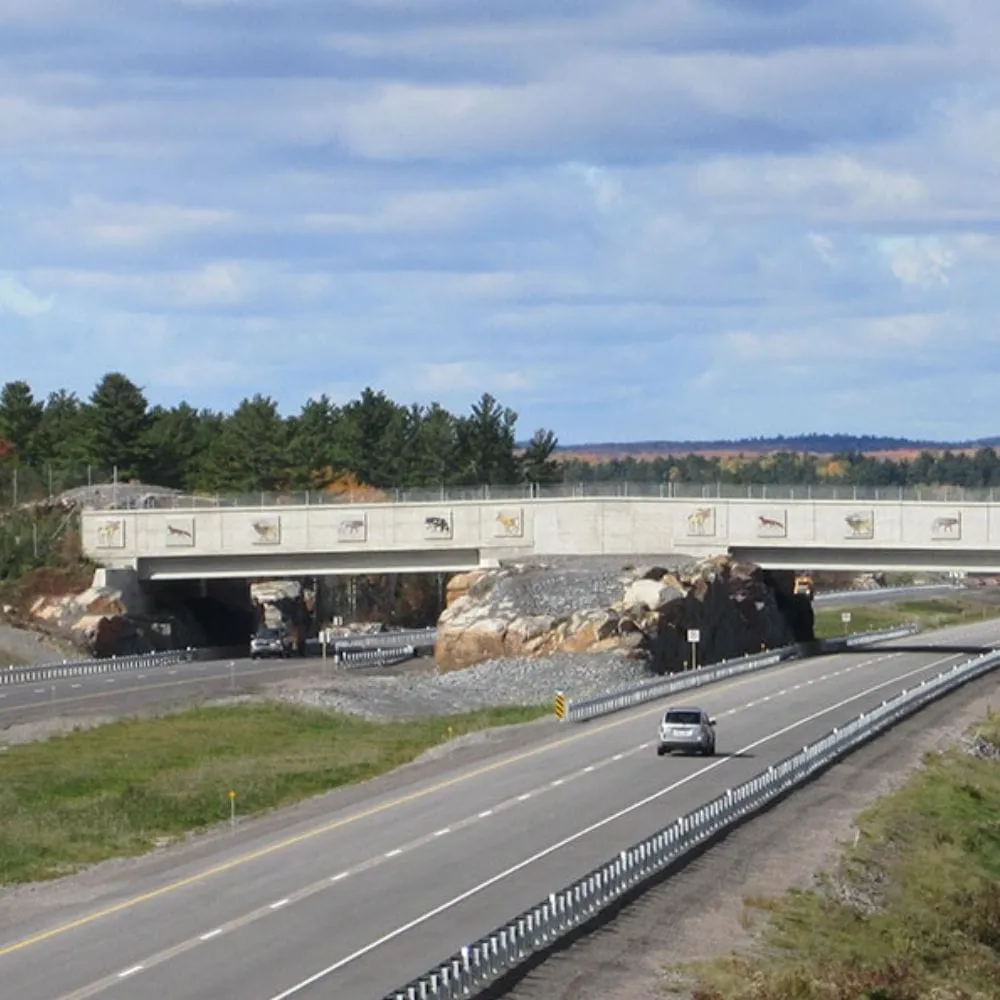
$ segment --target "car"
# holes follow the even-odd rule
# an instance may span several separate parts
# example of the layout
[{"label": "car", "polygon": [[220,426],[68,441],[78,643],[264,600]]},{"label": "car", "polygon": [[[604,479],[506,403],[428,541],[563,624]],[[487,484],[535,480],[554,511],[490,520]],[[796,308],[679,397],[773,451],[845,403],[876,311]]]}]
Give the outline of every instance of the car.
[{"label": "car", "polygon": [[716,720],[712,718],[702,709],[695,707],[677,707],[668,709],[663,716],[659,728],[657,754],[663,756],[674,750],[700,753],[712,757],[716,751]]},{"label": "car", "polygon": [[277,657],[284,658],[289,657],[292,653],[294,645],[292,638],[285,629],[277,627],[262,626],[251,639],[250,646],[250,659],[257,659],[263,657]]}]

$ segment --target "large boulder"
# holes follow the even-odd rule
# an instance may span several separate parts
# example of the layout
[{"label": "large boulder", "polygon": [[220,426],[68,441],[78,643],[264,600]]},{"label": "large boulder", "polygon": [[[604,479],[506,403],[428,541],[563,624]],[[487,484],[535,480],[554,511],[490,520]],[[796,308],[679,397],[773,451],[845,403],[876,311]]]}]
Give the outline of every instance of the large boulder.
[{"label": "large boulder", "polygon": [[655,673],[673,672],[691,664],[692,650],[687,641],[688,629],[699,629],[698,663],[708,663],[790,643],[800,639],[789,620],[787,602],[760,568],[720,555],[695,564],[641,568],[609,567],[606,561],[589,564],[584,559],[568,565],[529,563],[460,575],[448,588],[448,605],[439,620],[435,658],[440,671],[460,669],[488,659],[600,651],[645,658]]}]

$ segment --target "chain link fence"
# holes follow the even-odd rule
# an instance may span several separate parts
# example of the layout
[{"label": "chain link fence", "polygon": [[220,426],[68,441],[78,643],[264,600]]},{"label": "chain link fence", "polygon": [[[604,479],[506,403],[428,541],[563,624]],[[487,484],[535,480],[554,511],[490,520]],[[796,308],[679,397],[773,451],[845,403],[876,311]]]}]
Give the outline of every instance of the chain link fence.
[{"label": "chain link fence", "polygon": [[409,489],[402,487],[352,492],[301,491],[280,493],[262,492],[226,495],[181,493],[127,484],[104,484],[89,492],[82,502],[91,509],[178,509],[415,503],[442,504],[475,501],[515,502],[532,500],[639,499],[740,500],[781,501],[785,500],[986,503],[995,503],[1000,495],[995,489],[968,489],[956,486],[872,487],[836,485],[751,485],[611,481],[605,482],[498,485]]}]

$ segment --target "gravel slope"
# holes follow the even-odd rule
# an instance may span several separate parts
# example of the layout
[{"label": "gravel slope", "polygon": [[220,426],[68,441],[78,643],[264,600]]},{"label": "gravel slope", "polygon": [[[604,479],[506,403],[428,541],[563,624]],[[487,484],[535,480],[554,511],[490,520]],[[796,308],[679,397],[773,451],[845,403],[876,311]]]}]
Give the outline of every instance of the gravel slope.
[{"label": "gravel slope", "polygon": [[0,624],[0,669],[6,666],[20,664],[39,664],[59,662],[71,655],[78,659],[82,654],[78,653],[71,654],[61,647],[54,641],[38,633],[4,624]]},{"label": "gravel slope", "polygon": [[374,720],[455,714],[487,707],[514,705],[536,705],[550,703],[558,690],[573,698],[603,693],[612,688],[627,685],[652,676],[645,663],[606,653],[556,654],[540,659],[514,658],[482,663],[464,670],[437,675],[432,665],[389,674],[365,671],[363,675],[342,670],[330,677],[282,682],[273,686],[269,693],[280,700],[353,714]]}]

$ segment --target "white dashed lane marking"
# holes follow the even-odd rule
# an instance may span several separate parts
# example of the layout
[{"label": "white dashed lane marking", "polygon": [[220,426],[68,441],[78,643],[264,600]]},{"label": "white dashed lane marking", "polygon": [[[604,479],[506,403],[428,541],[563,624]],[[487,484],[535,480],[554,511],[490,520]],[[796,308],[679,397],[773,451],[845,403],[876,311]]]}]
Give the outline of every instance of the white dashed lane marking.
[{"label": "white dashed lane marking", "polygon": [[[323,890],[330,884],[342,881],[351,875],[364,872],[438,838],[467,828],[531,798],[542,789],[535,789],[515,797],[398,848],[394,849],[326,879],[308,886],[278,901],[182,943],[118,974],[119,979],[126,978],[185,952],[192,948],[238,929],[263,917],[269,912],[285,908],[290,904],[299,902]],[[605,759],[547,783],[546,787],[558,787],[655,746],[655,741],[647,741],[626,751],[620,751]],[[788,689],[778,694],[787,694],[791,690],[837,678],[854,670],[902,654],[890,654],[810,679],[803,684]],[[93,984],[66,996],[61,1000],[78,1000],[95,995],[107,987],[107,982]],[[719,713],[720,717],[733,716],[779,695],[765,697]],[[932,664],[911,673],[917,673],[924,669],[932,669]]]}]

